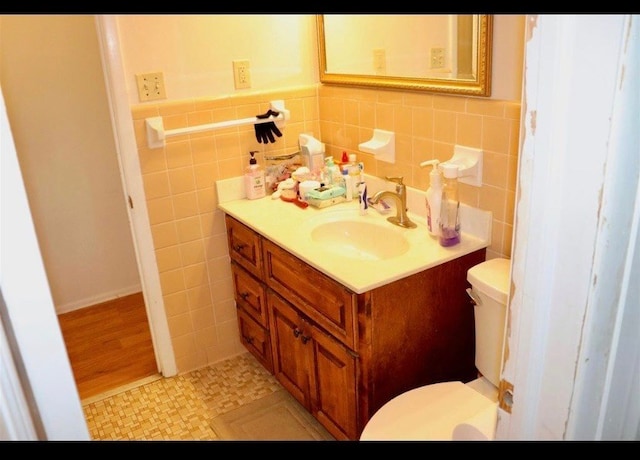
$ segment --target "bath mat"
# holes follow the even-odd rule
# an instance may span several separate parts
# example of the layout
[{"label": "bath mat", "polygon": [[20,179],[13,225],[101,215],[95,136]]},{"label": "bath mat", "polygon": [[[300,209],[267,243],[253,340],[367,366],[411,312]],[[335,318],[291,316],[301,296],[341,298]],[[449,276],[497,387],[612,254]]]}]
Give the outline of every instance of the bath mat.
[{"label": "bath mat", "polygon": [[211,427],[221,440],[289,441],[296,441],[335,440],[317,420],[307,411],[290,395],[285,391],[281,390],[214,418],[211,423]]}]

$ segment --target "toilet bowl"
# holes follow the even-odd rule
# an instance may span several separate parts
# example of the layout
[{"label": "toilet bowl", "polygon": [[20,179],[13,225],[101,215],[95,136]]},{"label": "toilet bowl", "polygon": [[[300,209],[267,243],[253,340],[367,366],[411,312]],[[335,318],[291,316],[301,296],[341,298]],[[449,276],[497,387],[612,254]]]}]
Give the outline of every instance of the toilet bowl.
[{"label": "toilet bowl", "polygon": [[498,401],[498,387],[504,333],[507,298],[510,280],[509,275],[510,260],[500,258],[486,261],[471,268],[468,272],[467,279],[472,287],[467,291],[474,301],[474,313],[476,328],[476,366],[481,376],[475,380],[465,383],[458,381],[435,383],[410,390],[397,396],[382,406],[369,420],[360,436],[360,441],[419,440],[489,440],[494,438]]}]

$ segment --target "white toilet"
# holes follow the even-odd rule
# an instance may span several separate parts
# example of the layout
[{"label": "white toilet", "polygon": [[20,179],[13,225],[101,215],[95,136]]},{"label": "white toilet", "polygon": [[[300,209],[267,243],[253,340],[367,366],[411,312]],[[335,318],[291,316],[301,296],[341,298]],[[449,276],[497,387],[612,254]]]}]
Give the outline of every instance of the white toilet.
[{"label": "white toilet", "polygon": [[405,440],[470,440],[493,439],[497,417],[498,384],[500,378],[506,309],[510,280],[510,259],[497,258],[483,262],[468,270],[467,279],[472,287],[466,290],[474,301],[476,354],[475,361],[476,368],[482,376],[465,384],[459,381],[438,383],[424,386],[408,391],[394,398],[381,407],[368,422],[360,437],[360,441]]}]

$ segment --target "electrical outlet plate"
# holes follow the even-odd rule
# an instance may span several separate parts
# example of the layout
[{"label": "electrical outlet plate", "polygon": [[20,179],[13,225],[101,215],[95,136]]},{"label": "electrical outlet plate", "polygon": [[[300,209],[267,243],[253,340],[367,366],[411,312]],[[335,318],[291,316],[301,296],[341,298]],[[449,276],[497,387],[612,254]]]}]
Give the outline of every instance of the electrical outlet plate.
[{"label": "electrical outlet plate", "polygon": [[162,72],[154,72],[156,73],[137,74],[136,77],[138,89],[139,99],[141,102],[161,99],[166,99],[166,94],[164,80]]},{"label": "electrical outlet plate", "polygon": [[236,89],[243,89],[250,88],[251,84],[250,69],[249,60],[234,60],[233,63],[234,80],[234,84]]},{"label": "electrical outlet plate", "polygon": [[430,52],[431,64],[431,68],[434,69],[445,68],[445,48],[431,48]]}]

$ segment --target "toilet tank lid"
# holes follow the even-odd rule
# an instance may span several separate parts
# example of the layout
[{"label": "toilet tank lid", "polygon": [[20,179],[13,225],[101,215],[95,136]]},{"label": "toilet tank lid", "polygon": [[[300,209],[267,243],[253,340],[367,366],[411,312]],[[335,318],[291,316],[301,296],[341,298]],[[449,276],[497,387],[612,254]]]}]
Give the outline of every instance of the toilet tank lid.
[{"label": "toilet tank lid", "polygon": [[489,296],[497,301],[506,305],[509,290],[510,278],[510,259],[502,258],[494,258],[481,263],[469,269],[467,273],[467,280],[473,287]]}]

